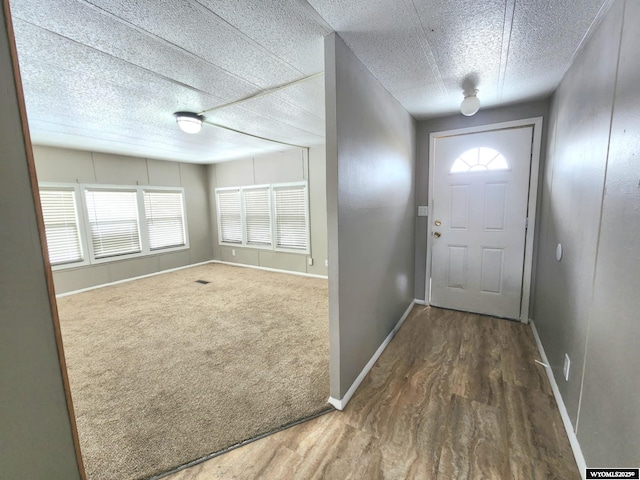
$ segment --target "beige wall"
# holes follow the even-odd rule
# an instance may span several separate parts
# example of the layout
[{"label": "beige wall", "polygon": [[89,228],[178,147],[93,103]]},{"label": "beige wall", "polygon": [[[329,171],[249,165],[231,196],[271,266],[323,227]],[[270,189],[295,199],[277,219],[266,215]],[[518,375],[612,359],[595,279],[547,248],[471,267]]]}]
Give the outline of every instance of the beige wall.
[{"label": "beige wall", "polygon": [[[52,310],[47,290],[44,259],[42,254],[25,148],[6,30],[2,28],[0,35],[0,149],[2,156],[0,163],[0,448],[0,477],[7,480],[79,479],[71,431],[54,331]],[[5,26],[5,16],[0,8],[0,23]]]},{"label": "beige wall", "polygon": [[329,285],[331,396],[336,400],[342,400],[352,384],[400,319],[414,298],[415,170],[415,121],[397,101],[365,67],[336,33],[325,38],[325,92],[327,119],[327,198],[330,266]]},{"label": "beige wall", "polygon": [[74,268],[59,269],[54,272],[56,290],[58,294],[205,261],[212,260],[212,236],[209,212],[207,166],[173,162],[49,147],[33,146],[39,182],[50,182],[127,185],[175,186],[184,188],[190,248],[188,249]]},{"label": "beige wall", "polygon": [[[637,365],[638,340],[640,336],[640,157],[640,94],[636,85],[640,74],[640,2],[616,0],[588,43],[576,58],[553,97],[551,113],[547,159],[543,186],[534,319],[588,467],[620,466],[637,467],[640,460],[640,383]],[[562,374],[565,353],[572,359],[568,382]],[[560,262],[555,256],[557,243],[562,243],[564,254]]]},{"label": "beige wall", "polygon": [[[328,270],[324,263],[327,257],[326,176],[325,147],[313,147],[308,150],[296,148],[254,157],[210,165],[209,170],[211,221],[213,228],[213,240],[214,258],[223,261],[326,276]],[[219,244],[217,229],[217,218],[214,188],[304,181],[308,180],[310,215],[310,241],[311,251],[309,255],[243,247],[232,247]],[[313,259],[313,265],[308,265],[308,258]]]}]

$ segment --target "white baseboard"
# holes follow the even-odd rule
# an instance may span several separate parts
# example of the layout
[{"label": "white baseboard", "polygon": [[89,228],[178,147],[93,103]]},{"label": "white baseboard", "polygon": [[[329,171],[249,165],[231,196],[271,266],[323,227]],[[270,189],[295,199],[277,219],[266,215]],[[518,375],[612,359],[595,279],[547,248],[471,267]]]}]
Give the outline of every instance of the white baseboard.
[{"label": "white baseboard", "polygon": [[218,260],[212,260],[211,263],[215,263],[233,266],[249,268],[279,273],[283,273],[302,276],[315,278],[328,279],[328,276],[294,271],[278,269],[271,268],[246,264],[236,263]]},{"label": "white baseboard", "polygon": [[414,299],[414,301],[415,305],[419,305],[426,306],[427,304],[428,303],[424,300],[418,299]]},{"label": "white baseboard", "polygon": [[154,276],[184,269],[203,265],[211,263],[211,261],[201,262],[182,266],[138,276],[124,279],[103,284],[93,286],[81,289],[63,293],[56,295],[56,298],[59,298],[75,294],[93,290],[105,287],[124,283]]},{"label": "white baseboard", "polygon": [[375,363],[396,334],[410,313],[416,302],[413,300],[393,329],[379,347],[345,394],[342,399],[329,398],[328,402],[339,410],[343,410],[359,386]]},{"label": "white baseboard", "polygon": [[581,476],[584,480],[586,477],[586,470],[587,466],[576,435],[554,376],[533,320],[529,318],[529,325],[531,326],[535,340],[543,362],[546,364],[545,369],[547,375],[563,421],[564,427],[568,436],[573,453]]}]

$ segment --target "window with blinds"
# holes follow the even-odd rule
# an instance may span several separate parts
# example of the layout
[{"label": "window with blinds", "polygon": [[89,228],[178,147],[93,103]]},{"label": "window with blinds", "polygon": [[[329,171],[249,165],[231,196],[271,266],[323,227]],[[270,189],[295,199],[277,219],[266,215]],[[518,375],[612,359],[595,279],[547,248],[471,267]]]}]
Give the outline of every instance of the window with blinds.
[{"label": "window with blinds", "polygon": [[273,188],[275,220],[276,248],[289,249],[307,251],[309,247],[308,234],[307,202],[306,185],[294,185],[292,186],[278,186]]},{"label": "window with blinds", "polygon": [[259,188],[244,189],[243,194],[244,199],[245,225],[245,236],[247,245],[264,246],[271,246],[272,242],[271,210],[270,193],[269,187],[261,187]]},{"label": "window with blinds", "polygon": [[56,265],[79,262],[83,261],[83,256],[77,210],[75,189],[40,189],[40,196],[50,263]]},{"label": "window with blinds", "polygon": [[85,196],[90,232],[90,241],[93,248],[94,259],[98,259],[142,252],[140,237],[138,215],[137,192],[120,190],[116,191],[108,190],[97,190],[85,189]]},{"label": "window with blinds", "polygon": [[144,204],[150,251],[180,246],[184,246],[186,242],[183,201],[183,196],[181,192],[170,192],[150,190],[144,190]]},{"label": "window with blinds", "polygon": [[241,193],[239,189],[235,190],[220,190],[216,192],[218,214],[219,234],[219,239],[221,243],[243,244],[243,228],[241,200]]},{"label": "window with blinds", "polygon": [[219,239],[219,243],[292,252],[308,253],[310,245],[309,236],[308,194],[306,181],[297,183],[226,188],[216,189]]}]

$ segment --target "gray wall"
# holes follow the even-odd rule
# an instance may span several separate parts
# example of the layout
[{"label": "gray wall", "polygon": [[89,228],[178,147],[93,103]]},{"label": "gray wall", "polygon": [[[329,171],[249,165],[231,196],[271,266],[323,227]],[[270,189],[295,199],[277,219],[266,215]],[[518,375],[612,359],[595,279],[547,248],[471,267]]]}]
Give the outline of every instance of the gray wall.
[{"label": "gray wall", "polygon": [[[328,270],[324,263],[327,258],[326,174],[325,147],[313,147],[308,150],[299,148],[289,149],[279,152],[211,165],[208,172],[211,189],[210,207],[213,230],[214,259],[230,262],[327,276]],[[311,253],[307,255],[244,247],[231,247],[218,244],[216,207],[214,189],[222,187],[232,187],[265,184],[293,182],[308,180],[310,215],[310,237]],[[308,265],[307,258],[313,258],[313,265]]]},{"label": "gray wall", "polygon": [[[615,2],[584,50],[578,56],[553,97],[547,167],[544,176],[534,318],[535,322],[587,462],[589,466],[637,466],[640,459],[640,384],[637,365],[638,340],[640,336],[640,159],[640,94],[636,85],[640,74],[640,2],[619,0]],[[568,383],[561,375],[565,352],[571,358],[571,369]],[[564,246],[564,258],[558,263],[554,254],[558,243]]]},{"label": "gray wall", "polygon": [[349,49],[338,35],[332,34],[325,38],[325,67],[327,122],[327,174],[329,257],[331,397],[341,399],[372,356],[396,324],[414,297],[414,261],[415,209],[414,186],[415,160],[415,121],[382,86]]},{"label": "gray wall", "polygon": [[[481,110],[473,116],[467,118],[461,114],[452,116],[420,121],[417,125],[417,160],[415,184],[416,192],[416,214],[418,205],[428,205],[429,199],[428,183],[429,167],[429,145],[431,133],[450,130],[537,117],[543,117],[542,148],[539,168],[543,168],[545,161],[544,147],[546,143],[547,120],[549,101],[546,99],[538,101],[485,110]],[[416,217],[415,250],[415,298],[425,300],[426,261],[428,221],[428,217]]]},{"label": "gray wall", "polygon": [[[0,149],[3,153],[0,165],[0,284],[0,465],[2,478],[9,480],[79,479],[70,425],[54,333],[52,311],[45,278],[45,267],[41,247],[22,131],[7,35],[4,27],[0,35]],[[5,26],[5,17],[0,8],[0,23]]]},{"label": "gray wall", "polygon": [[212,234],[209,210],[207,169],[205,165],[182,163],[40,146],[33,146],[39,182],[55,182],[122,185],[184,186],[190,248],[182,250],[73,268],[58,269],[54,271],[55,287],[58,294],[205,261],[212,260]]}]

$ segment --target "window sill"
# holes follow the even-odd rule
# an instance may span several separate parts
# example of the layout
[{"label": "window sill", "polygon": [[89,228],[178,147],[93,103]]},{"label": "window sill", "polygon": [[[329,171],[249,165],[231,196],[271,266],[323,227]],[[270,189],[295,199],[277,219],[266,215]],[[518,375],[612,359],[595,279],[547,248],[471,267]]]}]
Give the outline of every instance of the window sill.
[{"label": "window sill", "polygon": [[149,252],[143,252],[137,253],[91,260],[91,261],[86,260],[82,262],[77,262],[51,266],[53,272],[77,270],[89,267],[105,265],[143,258],[148,258],[161,256],[167,254],[191,249],[189,245],[156,250]]}]

